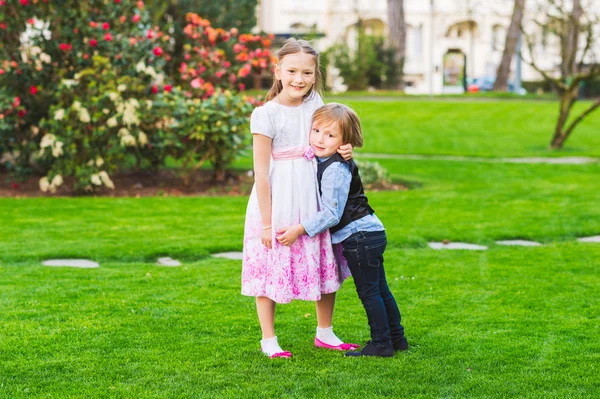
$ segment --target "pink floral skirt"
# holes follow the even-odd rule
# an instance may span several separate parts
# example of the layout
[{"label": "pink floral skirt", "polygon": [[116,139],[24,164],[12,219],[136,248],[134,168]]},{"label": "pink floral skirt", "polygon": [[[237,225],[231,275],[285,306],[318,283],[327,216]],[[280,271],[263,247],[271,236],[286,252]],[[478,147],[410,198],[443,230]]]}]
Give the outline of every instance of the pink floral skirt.
[{"label": "pink floral skirt", "polygon": [[[295,243],[288,247],[282,245],[275,239],[276,231],[301,221],[317,213],[319,208],[318,191],[314,169],[312,167],[307,171],[304,183],[299,184],[293,179],[288,178],[284,180],[279,179],[277,173],[272,172],[272,249],[265,248],[260,238],[262,223],[255,189],[253,189],[248,205],[245,224],[242,271],[242,294],[249,296],[262,296],[267,297],[278,303],[288,303],[294,299],[316,301],[321,299],[321,295],[336,292],[350,273],[340,248],[332,248],[329,231],[325,231],[311,238],[307,235],[300,236]],[[293,172],[283,170],[285,176],[295,175],[299,178],[303,178],[297,167]],[[305,160],[294,160],[285,163],[299,162],[301,166],[309,163]],[[281,181],[276,186],[273,181]]]}]

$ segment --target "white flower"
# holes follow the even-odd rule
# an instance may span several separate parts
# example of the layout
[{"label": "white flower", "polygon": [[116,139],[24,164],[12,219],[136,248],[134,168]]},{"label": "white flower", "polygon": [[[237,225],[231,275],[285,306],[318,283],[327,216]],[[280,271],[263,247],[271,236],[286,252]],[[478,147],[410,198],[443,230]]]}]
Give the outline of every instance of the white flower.
[{"label": "white flower", "polygon": [[121,137],[121,145],[124,146],[135,146],[136,144],[136,140],[134,136],[128,134]]},{"label": "white flower", "polygon": [[106,108],[105,108],[101,111],[106,115],[108,115],[110,112],[110,110]]},{"label": "white flower", "polygon": [[65,114],[65,110],[61,108],[62,109],[59,109],[55,112],[54,117],[55,120],[61,120],[63,119]]},{"label": "white flower", "polygon": [[43,136],[40,143],[40,148],[42,148],[51,147],[55,141],[56,140],[56,136],[52,134],[47,134]]},{"label": "white flower", "polygon": [[146,67],[146,68],[144,72],[148,75],[154,78],[158,75],[157,74],[153,67],[151,66]]},{"label": "white flower", "polygon": [[143,61],[140,61],[136,66],[136,70],[138,73],[144,71],[145,71],[146,67]]},{"label": "white flower", "polygon": [[91,119],[89,113],[86,108],[81,108],[79,111],[79,120],[83,123],[89,123]]},{"label": "white flower", "polygon": [[110,189],[114,189],[115,188],[114,184],[108,175],[106,171],[101,171],[99,174],[105,186]]},{"label": "white flower", "polygon": [[100,178],[99,174],[93,174],[90,179],[92,183],[93,184],[97,186],[103,185],[102,184],[102,182]]},{"label": "white flower", "polygon": [[153,103],[151,100],[146,100],[146,107],[149,111],[152,107]]},{"label": "white flower", "polygon": [[50,186],[50,184],[47,177],[44,177],[39,180],[39,185],[40,189],[42,192],[46,192],[49,190]]},{"label": "white flower", "polygon": [[104,160],[99,156],[97,157],[95,162],[97,167],[101,167],[104,163]]},{"label": "white flower", "polygon": [[130,134],[128,130],[125,128],[121,128],[120,130],[119,128],[118,135],[120,137],[122,137]]},{"label": "white flower", "polygon": [[135,99],[131,99],[126,102],[123,111],[123,115],[122,119],[123,123],[129,127],[132,125],[139,125],[140,122],[137,114],[136,110],[139,106],[139,102]]},{"label": "white flower", "polygon": [[63,152],[62,148],[64,143],[59,141],[56,141],[54,144],[53,148],[52,146],[52,155],[56,158],[57,158],[64,153]]},{"label": "white flower", "polygon": [[120,84],[117,88],[118,91],[121,92],[125,92],[123,91],[127,90],[127,86],[124,84]]},{"label": "white flower", "polygon": [[41,53],[39,57],[39,59],[43,62],[48,64],[51,63],[51,56],[45,53]]},{"label": "white flower", "polygon": [[107,126],[109,127],[113,127],[117,126],[118,122],[116,117],[111,117],[111,118],[107,120]]},{"label": "white flower", "polygon": [[75,110],[80,110],[81,106],[81,103],[79,101],[75,101],[72,105],[72,108]]},{"label": "white flower", "polygon": [[111,92],[108,94],[110,99],[112,100],[110,101],[116,102],[116,100],[120,97],[118,93],[114,92]]},{"label": "white flower", "polygon": [[141,130],[138,134],[138,141],[141,147],[147,144],[148,143],[148,139],[146,134],[142,131]]},{"label": "white flower", "polygon": [[37,135],[39,132],[39,127],[35,126],[33,126],[32,125],[31,130],[34,136],[38,136]]},{"label": "white flower", "polygon": [[61,186],[63,183],[63,179],[61,175],[57,175],[52,179],[51,184],[51,186],[56,187],[54,188]]},{"label": "white flower", "polygon": [[64,79],[62,80],[62,84],[66,86],[67,87],[71,87],[78,84],[78,82],[76,80]]}]

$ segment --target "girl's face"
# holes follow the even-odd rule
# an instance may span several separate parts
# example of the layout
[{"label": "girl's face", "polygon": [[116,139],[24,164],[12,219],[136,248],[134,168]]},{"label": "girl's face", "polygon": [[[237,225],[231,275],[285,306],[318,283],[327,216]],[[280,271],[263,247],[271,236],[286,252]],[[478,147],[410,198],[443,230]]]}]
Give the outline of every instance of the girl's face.
[{"label": "girl's face", "polygon": [[279,95],[282,101],[291,105],[296,105],[302,103],[304,97],[311,89],[315,81],[316,64],[313,56],[305,53],[296,53],[285,56],[280,64],[276,66],[275,71],[276,79],[281,81],[282,85],[282,90]]},{"label": "girl's face", "polygon": [[322,158],[326,158],[335,154],[340,146],[343,144],[343,136],[339,124],[334,122],[327,124],[327,121],[313,121],[309,141],[311,146],[313,146],[316,156]]}]

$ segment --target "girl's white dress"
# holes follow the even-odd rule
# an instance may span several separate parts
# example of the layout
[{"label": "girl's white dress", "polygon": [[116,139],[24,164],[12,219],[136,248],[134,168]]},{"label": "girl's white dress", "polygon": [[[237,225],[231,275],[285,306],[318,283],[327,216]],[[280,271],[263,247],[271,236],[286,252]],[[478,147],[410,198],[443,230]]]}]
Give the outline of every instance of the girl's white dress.
[{"label": "girl's white dress", "polygon": [[299,106],[291,107],[270,101],[254,110],[251,117],[251,132],[261,134],[273,139],[270,178],[272,201],[272,250],[267,249],[260,240],[262,223],[255,186],[252,191],[247,208],[244,236],[242,275],[242,294],[250,296],[265,296],[279,303],[287,303],[294,299],[315,301],[320,299],[322,294],[336,292],[349,273],[345,263],[340,269],[332,248],[329,230],[310,238],[306,235],[301,236],[291,247],[282,246],[275,238],[277,231],[315,215],[320,210],[320,200],[316,175],[316,160],[301,156],[294,159],[274,160],[278,153],[308,147],[312,116],[315,110],[323,104],[321,97],[316,93]]}]

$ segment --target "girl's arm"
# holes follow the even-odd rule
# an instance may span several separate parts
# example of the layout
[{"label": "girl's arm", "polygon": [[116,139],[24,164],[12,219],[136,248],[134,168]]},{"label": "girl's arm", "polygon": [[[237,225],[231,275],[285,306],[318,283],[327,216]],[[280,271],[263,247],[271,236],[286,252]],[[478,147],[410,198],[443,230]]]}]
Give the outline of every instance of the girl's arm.
[{"label": "girl's arm", "polygon": [[270,163],[272,139],[260,134],[253,134],[253,147],[254,167],[255,181],[259,206],[262,222],[261,239],[263,244],[268,248],[272,248],[271,206],[270,175]]},{"label": "girl's arm", "polygon": [[353,152],[353,148],[351,144],[344,144],[339,147],[337,151],[346,161],[352,159]]}]

